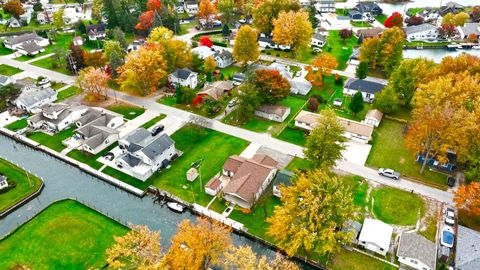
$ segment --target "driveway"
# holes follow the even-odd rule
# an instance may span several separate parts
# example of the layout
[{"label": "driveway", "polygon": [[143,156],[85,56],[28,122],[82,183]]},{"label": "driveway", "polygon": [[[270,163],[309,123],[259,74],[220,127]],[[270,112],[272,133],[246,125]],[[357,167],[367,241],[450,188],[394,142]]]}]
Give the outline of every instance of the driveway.
[{"label": "driveway", "polygon": [[342,153],[344,161],[350,163],[359,165],[363,166],[365,164],[369,154],[372,146],[371,145],[358,142],[351,140],[346,143],[346,148]]}]

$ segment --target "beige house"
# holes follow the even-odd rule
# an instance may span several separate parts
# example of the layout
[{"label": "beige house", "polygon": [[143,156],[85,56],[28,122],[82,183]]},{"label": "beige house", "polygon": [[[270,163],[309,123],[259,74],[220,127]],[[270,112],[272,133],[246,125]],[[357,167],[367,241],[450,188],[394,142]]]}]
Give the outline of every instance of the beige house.
[{"label": "beige house", "polygon": [[197,95],[197,97],[202,97],[202,100],[205,100],[205,98],[211,98],[215,100],[218,100],[223,96],[230,93],[230,92],[234,87],[234,85],[232,81],[215,81],[217,82],[210,83],[206,83],[203,89]]},{"label": "beige house", "polygon": [[380,111],[376,109],[373,109],[368,111],[363,122],[369,125],[374,125],[372,126],[378,127],[383,117],[383,113]]},{"label": "beige house", "polygon": [[273,104],[265,104],[260,106],[255,110],[254,114],[259,117],[269,120],[277,122],[282,122],[287,118],[290,113],[290,108],[285,106]]}]

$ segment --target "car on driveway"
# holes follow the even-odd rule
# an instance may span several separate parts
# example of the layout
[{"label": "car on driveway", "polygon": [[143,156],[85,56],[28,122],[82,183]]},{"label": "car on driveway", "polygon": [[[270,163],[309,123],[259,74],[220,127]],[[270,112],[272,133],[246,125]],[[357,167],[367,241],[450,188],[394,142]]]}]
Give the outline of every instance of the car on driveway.
[{"label": "car on driveway", "polygon": [[385,168],[380,168],[378,171],[379,175],[387,177],[398,180],[400,179],[400,173],[395,171],[391,169]]},{"label": "car on driveway", "polygon": [[454,237],[454,231],[452,227],[448,226],[444,226],[442,229],[441,236],[441,245],[444,246],[451,248],[453,247],[455,235]]},{"label": "car on driveway", "polygon": [[229,106],[230,108],[235,106],[237,102],[237,98],[232,99],[228,104],[228,108]]},{"label": "car on driveway", "polygon": [[452,226],[455,224],[455,213],[454,209],[450,208],[446,208],[445,215],[445,223]]},{"label": "car on driveway", "polygon": [[164,130],[164,126],[163,125],[159,125],[155,127],[154,127],[151,132],[151,135],[154,136],[158,135],[158,134]]}]

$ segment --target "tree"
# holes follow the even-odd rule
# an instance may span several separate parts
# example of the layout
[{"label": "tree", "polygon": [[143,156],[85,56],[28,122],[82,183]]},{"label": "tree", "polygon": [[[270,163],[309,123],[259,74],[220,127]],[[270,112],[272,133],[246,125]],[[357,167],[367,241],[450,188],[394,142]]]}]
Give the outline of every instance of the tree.
[{"label": "tree", "polygon": [[470,14],[471,20],[474,22],[480,22],[480,6],[474,6]]},{"label": "tree", "polygon": [[85,67],[84,58],[84,53],[81,47],[80,46],[76,46],[72,43],[70,46],[70,53],[68,57],[69,61],[67,61],[67,69],[68,69],[72,72],[76,72],[80,70]]},{"label": "tree", "polygon": [[338,66],[338,62],[336,58],[332,55],[327,53],[322,53],[314,59],[312,65],[319,71],[320,71],[323,76],[327,76],[331,75],[331,73],[332,69],[336,69]]},{"label": "tree", "polygon": [[233,50],[233,56],[236,61],[241,63],[244,65],[248,62],[257,60],[260,54],[256,31],[248,25],[243,25],[238,31],[235,40]]},{"label": "tree", "polygon": [[272,32],[273,28],[273,22],[278,16],[281,11],[287,12],[292,11],[296,11],[300,10],[300,6],[298,1],[292,0],[265,0],[260,2],[253,11],[253,23],[256,29],[261,33],[268,33]]},{"label": "tree", "polygon": [[260,269],[265,270],[300,270],[300,268],[294,263],[285,259],[283,256],[277,254],[276,258],[272,261],[264,256],[258,257],[249,246],[242,246],[238,247],[231,247],[228,251],[224,253],[224,257],[222,261],[221,266],[225,269],[248,270]]},{"label": "tree", "polygon": [[235,114],[237,123],[244,123],[248,121],[253,116],[255,111],[257,107],[261,105],[263,101],[263,99],[256,87],[255,82],[248,81],[239,86],[238,103],[238,107]]},{"label": "tree", "polygon": [[349,104],[349,108],[355,115],[364,109],[364,103],[363,96],[361,92],[356,92],[353,96]]},{"label": "tree", "polygon": [[259,69],[255,71],[255,81],[256,89],[258,89],[259,93],[262,98],[263,103],[274,104],[279,101],[287,97],[290,93],[290,85],[287,79],[282,76],[279,71],[275,70],[263,69]]},{"label": "tree", "polygon": [[10,14],[16,18],[20,18],[18,17],[26,12],[25,11],[20,0],[11,0],[2,5],[4,11]]},{"label": "tree", "polygon": [[77,85],[87,93],[85,97],[88,101],[97,101],[101,99],[107,100],[108,83],[110,76],[105,72],[98,68],[88,67],[81,70],[76,80]]},{"label": "tree", "polygon": [[101,51],[97,51],[93,52],[84,51],[84,62],[86,66],[91,66],[102,69],[103,70],[107,62],[107,59]]},{"label": "tree", "polygon": [[309,111],[316,112],[318,109],[319,103],[317,99],[313,97],[312,97],[308,99],[307,108],[308,106]]},{"label": "tree", "polygon": [[319,21],[317,17],[316,16],[316,10],[313,6],[309,6],[304,9],[308,12],[308,14],[309,20],[311,24],[313,29],[316,29],[319,25]]},{"label": "tree", "polygon": [[473,182],[465,186],[460,186],[454,195],[454,200],[456,207],[467,212],[470,216],[476,216],[480,215],[480,182]]},{"label": "tree", "polygon": [[339,31],[339,35],[341,38],[344,45],[346,41],[346,39],[347,39],[351,37],[352,37],[353,33],[352,34],[352,30],[348,29],[344,28],[346,29],[342,29]]},{"label": "tree", "polygon": [[102,4],[103,11],[107,18],[107,24],[109,28],[114,28],[120,25],[119,22],[117,11],[117,8],[114,3],[114,0],[103,0],[103,6]]},{"label": "tree", "polygon": [[53,14],[53,25],[58,29],[62,28],[64,24],[64,18],[63,20],[64,13],[64,9],[62,8]]},{"label": "tree", "polygon": [[393,13],[393,14],[386,19],[384,25],[388,28],[397,27],[402,28],[403,26],[403,17],[400,13],[396,12]]},{"label": "tree", "polygon": [[218,3],[218,11],[221,15],[221,20],[224,25],[224,26],[232,23],[234,19],[235,4],[233,0],[219,0]]},{"label": "tree", "polygon": [[115,27],[112,32],[112,36],[115,41],[119,42],[120,45],[122,49],[126,50],[128,48],[128,44],[126,40],[124,32],[118,27]]},{"label": "tree", "polygon": [[118,74],[118,68],[122,66],[124,64],[123,59],[123,57],[119,55],[118,54],[117,52],[113,51],[109,56],[109,64],[110,74],[112,78],[117,78]]},{"label": "tree", "polygon": [[207,36],[202,36],[201,38],[200,36],[199,42],[201,46],[205,46],[211,48],[213,45],[213,43],[211,39]]},{"label": "tree", "polygon": [[52,59],[55,64],[56,62],[56,65],[63,68],[67,66],[67,61],[68,51],[61,47],[56,47],[52,49],[52,54],[53,52]]},{"label": "tree", "polygon": [[164,56],[165,54],[165,50],[162,46],[155,44],[148,44],[150,45],[140,47],[138,50],[134,51],[127,55],[125,63],[119,70],[120,75],[117,80],[121,85],[120,90],[144,96],[156,90],[159,84],[165,80],[167,76],[167,64]]},{"label": "tree", "polygon": [[472,148],[467,158],[467,167],[464,172],[465,176],[467,180],[473,180],[480,179],[480,143],[475,144],[470,147]]},{"label": "tree", "polygon": [[278,44],[289,46],[295,51],[298,52],[299,48],[303,48],[309,46],[313,32],[312,26],[308,18],[308,14],[303,11],[289,11],[288,13],[281,11],[278,16],[278,18],[273,20],[273,41]]},{"label": "tree", "polygon": [[95,20],[100,21],[102,18],[103,0],[93,0],[92,9],[92,19]]},{"label": "tree", "polygon": [[397,93],[395,93],[394,88],[395,87],[390,86],[386,86],[382,91],[375,95],[375,100],[374,105],[377,109],[386,114],[394,113],[398,108],[400,101],[399,101]]},{"label": "tree", "polygon": [[167,41],[172,39],[174,34],[173,33],[172,31],[165,27],[157,27],[152,30],[147,39],[147,42],[154,43],[163,43]]},{"label": "tree", "polygon": [[441,37],[446,39],[449,38],[456,36],[458,32],[455,26],[456,25],[443,23],[438,29],[439,34]]},{"label": "tree", "polygon": [[406,20],[407,26],[411,26],[423,24],[424,22],[424,21],[423,17],[419,16],[414,16],[410,17]]},{"label": "tree", "polygon": [[280,186],[282,204],[274,207],[274,215],[266,220],[271,224],[266,233],[273,237],[278,245],[291,257],[299,252],[310,254],[315,253],[319,257],[339,251],[342,245],[352,240],[352,233],[341,229],[347,221],[352,218],[356,209],[353,203],[353,196],[351,188],[342,181],[342,179],[325,170],[318,169],[300,175],[293,179],[291,187]]},{"label": "tree", "polygon": [[368,63],[364,61],[361,61],[358,66],[356,70],[356,76],[360,79],[365,79],[367,77],[368,73]]},{"label": "tree", "polygon": [[168,73],[172,72],[178,68],[183,68],[191,65],[192,59],[192,53],[190,52],[190,48],[186,42],[178,39],[173,38],[173,32],[165,27],[155,27],[151,32],[147,40],[151,43],[154,43],[158,46],[163,47],[165,51],[164,56],[167,63],[167,69]]},{"label": "tree", "polygon": [[213,16],[217,13],[216,6],[209,0],[200,0],[199,4],[198,9],[197,17],[199,21],[204,20],[206,24],[210,26],[213,20]]},{"label": "tree", "polygon": [[331,109],[326,109],[321,112],[318,120],[313,130],[307,138],[305,149],[305,156],[311,161],[312,161],[316,168],[320,167],[327,168],[332,167],[338,159],[342,157],[341,152],[346,148],[343,144],[346,140],[343,134],[344,130],[343,126],[339,123],[335,114]]},{"label": "tree", "polygon": [[119,42],[114,40],[106,40],[105,42],[104,40],[104,44],[103,48],[104,48],[103,56],[106,60],[110,60],[110,56],[114,51],[117,55],[118,56],[123,56],[124,51]]},{"label": "tree", "polygon": [[138,22],[135,26],[135,29],[142,31],[146,31],[150,29],[153,25],[154,15],[154,11],[147,11],[140,14]]},{"label": "tree", "polygon": [[114,245],[106,251],[108,265],[115,269],[125,269],[126,266],[129,269],[149,269],[154,266],[160,264],[163,256],[162,249],[160,245],[160,233],[151,231],[145,226],[138,226],[134,225],[128,233],[121,237],[114,237],[115,241]]},{"label": "tree", "polygon": [[171,269],[185,269],[184,265],[189,267],[186,269],[206,269],[213,264],[217,264],[221,262],[222,255],[231,245],[230,231],[228,227],[214,221],[209,222],[208,220],[199,218],[195,225],[188,220],[182,221],[178,227],[177,234],[172,237],[171,246],[164,259],[165,264]]},{"label": "tree", "polygon": [[442,24],[447,24],[457,26],[462,26],[467,22],[470,17],[467,12],[461,12],[456,14],[450,13],[446,14],[443,18],[442,20]]},{"label": "tree", "polygon": [[317,69],[313,69],[313,67],[311,66],[306,66],[305,69],[307,72],[307,74],[305,78],[313,85],[311,86],[322,86],[324,81],[323,78],[322,72]]},{"label": "tree", "polygon": [[228,28],[228,24],[224,24],[222,30],[222,35],[226,37],[230,35],[231,31],[229,27]]},{"label": "tree", "polygon": [[210,74],[214,72],[216,68],[216,62],[212,55],[206,58],[204,64],[204,71],[206,74],[210,73]]},{"label": "tree", "polygon": [[36,2],[33,6],[33,10],[36,12],[43,11],[43,6],[40,2]]}]

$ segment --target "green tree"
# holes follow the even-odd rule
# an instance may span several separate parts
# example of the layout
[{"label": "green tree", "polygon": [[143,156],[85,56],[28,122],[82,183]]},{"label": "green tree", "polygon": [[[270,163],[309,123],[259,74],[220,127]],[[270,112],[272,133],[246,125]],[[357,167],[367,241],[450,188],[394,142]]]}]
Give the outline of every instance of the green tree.
[{"label": "green tree", "polygon": [[229,36],[231,31],[227,24],[224,24],[222,30],[222,35],[225,36]]},{"label": "green tree", "polygon": [[227,25],[232,23],[234,19],[234,14],[235,4],[233,0],[219,0],[218,3],[217,9],[218,11],[221,15],[221,20],[224,25]]},{"label": "green tree", "polygon": [[356,70],[356,76],[360,79],[365,79],[367,77],[368,73],[368,63],[364,61],[360,62]]},{"label": "green tree", "polygon": [[106,40],[104,43],[104,57],[108,60],[110,60],[110,56],[114,51],[118,56],[122,56],[123,58],[123,50],[119,42],[114,40]]},{"label": "green tree", "polygon": [[63,15],[64,17],[64,9],[62,8],[53,14],[53,25],[58,29],[62,28],[64,24]]},{"label": "green tree", "polygon": [[127,49],[128,45],[127,41],[126,40],[124,32],[118,27],[115,27],[112,32],[112,34],[113,40],[114,40],[120,43],[120,45],[124,50]]},{"label": "green tree", "polygon": [[399,100],[397,95],[394,91],[392,86],[388,86],[385,88],[379,93],[375,95],[375,100],[374,104],[375,108],[376,108],[386,114],[390,114],[393,113],[398,110]]},{"label": "green tree", "polygon": [[282,194],[281,200],[282,204],[274,207],[274,215],[266,220],[271,224],[266,233],[274,238],[277,244],[290,256],[300,253],[313,254],[320,256],[328,255],[339,251],[342,245],[350,242],[353,236],[351,232],[342,230],[345,223],[353,218],[356,208],[353,201],[354,197],[351,188],[343,182],[341,178],[326,170],[318,169],[301,175],[293,179],[292,185],[287,187],[283,186],[279,187]]},{"label": "green tree", "polygon": [[317,17],[316,16],[316,10],[313,6],[309,6],[304,9],[308,12],[308,17],[313,29],[316,29],[318,27],[319,23],[319,21]]},{"label": "green tree", "polygon": [[119,73],[118,72],[118,68],[122,66],[124,63],[123,58],[124,57],[120,55],[115,51],[114,51],[110,53],[109,58],[109,64],[112,78],[117,78]]},{"label": "green tree", "polygon": [[305,149],[305,156],[317,167],[328,168],[334,166],[336,161],[342,157],[342,152],[345,148],[343,143],[347,139],[343,136],[344,128],[339,122],[335,113],[330,108],[322,111],[318,120],[310,134],[307,138]]},{"label": "green tree", "polygon": [[364,102],[362,94],[359,90],[358,92],[355,93],[351,99],[350,103],[349,104],[349,108],[355,115],[364,109]]},{"label": "green tree", "polygon": [[117,12],[117,8],[113,0],[104,0],[103,3],[103,11],[106,15],[107,19],[107,24],[110,29],[112,29],[118,26],[119,26],[119,21]]},{"label": "green tree", "polygon": [[255,109],[262,103],[262,98],[256,88],[255,84],[252,82],[246,82],[239,86],[238,103],[238,107],[234,113],[234,117],[236,118],[237,123],[245,123],[253,117]]},{"label": "green tree", "polygon": [[67,66],[67,58],[68,54],[67,50],[61,47],[56,47],[52,49],[52,54],[53,52],[52,59],[55,64],[56,62],[56,65],[63,68]]}]

